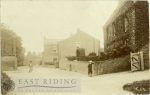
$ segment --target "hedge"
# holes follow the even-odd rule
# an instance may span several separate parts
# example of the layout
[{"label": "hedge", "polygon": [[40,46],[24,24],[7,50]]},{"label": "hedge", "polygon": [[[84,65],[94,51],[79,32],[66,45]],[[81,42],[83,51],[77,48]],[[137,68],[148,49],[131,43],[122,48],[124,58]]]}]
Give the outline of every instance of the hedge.
[{"label": "hedge", "polygon": [[6,95],[8,92],[8,91],[13,90],[13,89],[15,85],[14,83],[7,74],[2,72],[1,76],[2,75],[1,81],[1,85],[2,95]]}]

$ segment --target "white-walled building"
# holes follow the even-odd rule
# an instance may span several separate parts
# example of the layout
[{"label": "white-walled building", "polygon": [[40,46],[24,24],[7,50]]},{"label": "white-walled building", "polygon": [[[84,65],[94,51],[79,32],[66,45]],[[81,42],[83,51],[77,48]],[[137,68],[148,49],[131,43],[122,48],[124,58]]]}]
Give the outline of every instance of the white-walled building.
[{"label": "white-walled building", "polygon": [[85,50],[85,55],[89,55],[88,54],[93,52],[97,54],[97,55],[99,54],[100,46],[100,41],[97,39],[86,33],[79,30],[76,32],[77,33],[64,40],[59,42],[59,58],[60,60],[66,58],[68,56],[76,56],[76,52],[77,48],[81,48]]},{"label": "white-walled building", "polygon": [[45,64],[54,64],[54,61],[58,61],[58,51],[59,53],[58,48],[58,41],[60,40],[56,39],[49,39],[45,38],[44,41],[44,49],[42,59],[42,63]]}]

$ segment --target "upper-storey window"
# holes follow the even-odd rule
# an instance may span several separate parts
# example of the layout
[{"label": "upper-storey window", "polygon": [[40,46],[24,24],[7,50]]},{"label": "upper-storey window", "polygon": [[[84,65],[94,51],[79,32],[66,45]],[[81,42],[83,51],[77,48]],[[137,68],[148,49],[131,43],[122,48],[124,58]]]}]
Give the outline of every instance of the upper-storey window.
[{"label": "upper-storey window", "polygon": [[124,22],[125,28],[125,32],[127,32],[129,27],[129,23],[127,18],[123,19],[126,20]]},{"label": "upper-storey window", "polygon": [[115,31],[116,33],[116,31],[114,23],[112,25],[113,30],[113,34],[114,38],[116,35]]},{"label": "upper-storey window", "polygon": [[112,26],[110,26],[112,25],[108,26],[108,35],[107,33],[108,37],[108,41],[111,41],[112,39]]},{"label": "upper-storey window", "polygon": [[57,50],[52,50],[53,53],[57,53]]}]

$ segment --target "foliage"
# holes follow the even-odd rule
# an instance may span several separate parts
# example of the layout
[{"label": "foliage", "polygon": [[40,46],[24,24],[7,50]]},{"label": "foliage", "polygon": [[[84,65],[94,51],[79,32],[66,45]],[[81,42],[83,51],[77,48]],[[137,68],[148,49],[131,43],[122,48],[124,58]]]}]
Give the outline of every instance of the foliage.
[{"label": "foliage", "polygon": [[96,56],[96,53],[94,52],[91,53],[90,52],[88,56]]},{"label": "foliage", "polygon": [[7,74],[2,72],[1,85],[2,95],[6,95],[8,91],[13,90],[13,89],[15,85],[13,81],[6,75]]},{"label": "foliage", "polygon": [[103,60],[107,59],[107,54],[103,52],[100,52],[100,59]]},{"label": "foliage", "polygon": [[22,46],[21,40],[22,41],[20,37],[15,33],[11,30],[6,27],[1,25],[0,29],[1,33],[1,56],[14,56],[16,55],[18,63],[18,65],[22,64],[23,60],[24,60],[24,48]]},{"label": "foliage", "polygon": [[130,54],[131,51],[132,53],[132,50],[127,46],[120,46],[118,47],[117,47],[113,49],[112,50],[107,52],[104,56],[105,56],[105,59],[109,59],[116,58]]},{"label": "foliage", "polygon": [[144,80],[140,81],[136,81],[132,83],[125,84],[123,87],[124,90],[130,91],[136,94],[150,94],[150,80]]},{"label": "foliage", "polygon": [[72,61],[77,59],[77,57],[75,56],[67,56],[69,57],[65,57],[70,61]]},{"label": "foliage", "polygon": [[103,53],[105,52],[100,52],[100,56],[96,56],[96,53],[93,52],[88,55],[89,56],[78,57],[72,56],[68,56],[67,59],[71,61],[75,60],[82,61],[90,61],[88,60],[97,61],[101,61],[110,59],[117,58],[127,55],[131,54],[129,53],[132,52],[130,48],[128,46],[122,45],[124,46],[117,47],[113,49],[110,51]]},{"label": "foliage", "polygon": [[65,57],[70,61],[76,60],[81,61],[91,61],[89,60],[96,61],[100,61],[100,59],[101,61],[100,56],[87,56],[79,57],[71,56],[67,56],[69,57]]}]

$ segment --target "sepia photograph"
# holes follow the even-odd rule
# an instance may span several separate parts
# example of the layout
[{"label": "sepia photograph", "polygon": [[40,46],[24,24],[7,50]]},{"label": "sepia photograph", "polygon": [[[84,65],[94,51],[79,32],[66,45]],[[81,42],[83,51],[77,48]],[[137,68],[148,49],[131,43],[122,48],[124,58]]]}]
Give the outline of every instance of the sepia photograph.
[{"label": "sepia photograph", "polygon": [[140,95],[146,95],[150,94],[150,85],[149,40],[149,0],[0,0],[0,51],[1,55],[0,59],[1,65],[1,83],[1,95]]}]

